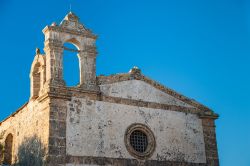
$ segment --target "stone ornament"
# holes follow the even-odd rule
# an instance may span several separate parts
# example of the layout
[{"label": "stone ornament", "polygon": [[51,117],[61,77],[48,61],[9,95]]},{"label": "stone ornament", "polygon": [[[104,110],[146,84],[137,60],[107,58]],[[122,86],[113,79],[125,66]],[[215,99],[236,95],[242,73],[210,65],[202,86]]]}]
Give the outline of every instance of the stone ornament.
[{"label": "stone ornament", "polygon": [[79,31],[80,32],[85,32],[90,30],[87,30],[84,26],[84,25],[79,22],[79,18],[74,14],[71,12],[68,14],[67,14],[63,21],[60,23],[60,27],[71,30]]}]

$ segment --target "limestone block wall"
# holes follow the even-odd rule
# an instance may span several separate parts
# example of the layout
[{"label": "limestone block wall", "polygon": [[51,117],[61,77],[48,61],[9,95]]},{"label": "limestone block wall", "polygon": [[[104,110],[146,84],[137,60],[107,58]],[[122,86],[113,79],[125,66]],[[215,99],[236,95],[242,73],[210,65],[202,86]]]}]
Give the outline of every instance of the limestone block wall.
[{"label": "limestone block wall", "polygon": [[48,121],[49,117],[49,110],[47,101],[42,102],[44,103],[39,103],[36,101],[32,101],[30,102],[24,106],[14,114],[5,120],[0,124],[0,133],[3,133],[4,137],[2,141],[4,142],[4,141],[8,134],[12,134],[13,135],[13,139],[12,162],[17,160],[17,155],[19,146],[25,141],[25,138],[30,138],[36,135],[41,141],[44,145],[46,147],[48,143],[49,125]]},{"label": "limestone block wall", "polygon": [[72,100],[67,102],[66,136],[66,152],[68,156],[87,156],[100,157],[117,158],[134,159],[128,152],[125,146],[124,137],[126,130],[132,123],[141,123],[146,125],[151,129],[154,134],[156,142],[156,148],[149,160],[166,161],[172,161],[196,163],[206,163],[205,147],[203,134],[202,121],[194,114],[173,111],[169,110],[155,109],[111,103],[100,101],[90,100],[87,98],[77,98],[73,97]]}]

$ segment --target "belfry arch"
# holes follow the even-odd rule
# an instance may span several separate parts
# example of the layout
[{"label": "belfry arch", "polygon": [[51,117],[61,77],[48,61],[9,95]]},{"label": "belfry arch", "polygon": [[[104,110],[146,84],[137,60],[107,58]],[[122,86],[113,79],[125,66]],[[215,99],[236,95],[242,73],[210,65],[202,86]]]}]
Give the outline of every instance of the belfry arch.
[{"label": "belfry arch", "polygon": [[71,50],[74,51],[78,51],[79,52],[82,48],[81,47],[81,43],[75,38],[71,38],[67,39],[67,38],[63,40],[66,40],[62,43],[66,44],[64,43],[69,43],[75,46],[77,50]]},{"label": "belfry arch", "polygon": [[10,165],[12,164],[13,145],[13,136],[12,134],[8,134],[5,140],[4,151],[4,162],[2,163]]},{"label": "belfry arch", "polygon": [[65,85],[71,87],[76,87],[80,85],[80,69],[81,67],[80,63],[79,50],[76,44],[73,43],[69,41],[64,43],[63,48],[64,48],[62,60],[63,62],[63,66],[62,70],[63,74],[63,80],[65,81]]}]

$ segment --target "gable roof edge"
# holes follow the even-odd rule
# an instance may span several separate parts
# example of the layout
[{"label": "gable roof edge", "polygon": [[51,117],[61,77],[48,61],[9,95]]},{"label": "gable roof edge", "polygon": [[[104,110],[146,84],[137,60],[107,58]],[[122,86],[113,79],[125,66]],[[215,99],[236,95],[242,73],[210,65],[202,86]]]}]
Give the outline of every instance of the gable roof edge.
[{"label": "gable roof edge", "polygon": [[155,81],[148,77],[139,73],[123,73],[121,74],[117,74],[108,76],[104,76],[102,75],[97,77],[97,81],[98,85],[115,83],[118,82],[132,80],[139,80],[149,84],[155,88],[168,94],[200,110],[201,110],[202,113],[198,116],[203,117],[209,117],[215,119],[216,119],[220,116],[219,115],[213,112],[213,110],[202,104],[179,93],[163,85],[156,81]]},{"label": "gable roof edge", "polygon": [[10,118],[15,116],[17,114],[22,110],[24,109],[22,108],[25,108],[28,104],[30,102],[27,102],[20,107],[14,112],[12,113],[1,121],[0,122],[0,126],[6,121]]}]

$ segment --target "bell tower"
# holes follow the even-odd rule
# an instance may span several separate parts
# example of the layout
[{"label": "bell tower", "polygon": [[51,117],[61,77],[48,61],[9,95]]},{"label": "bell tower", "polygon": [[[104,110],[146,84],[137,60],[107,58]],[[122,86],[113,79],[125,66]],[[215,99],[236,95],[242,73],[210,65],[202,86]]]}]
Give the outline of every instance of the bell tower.
[{"label": "bell tower", "polygon": [[45,36],[44,49],[46,56],[46,77],[45,86],[50,87],[64,87],[65,83],[63,77],[63,50],[66,49],[63,45],[67,42],[72,44],[76,46],[77,50],[67,49],[70,51],[76,52],[79,60],[80,76],[80,82],[78,88],[85,90],[91,90],[95,91],[98,89],[96,83],[96,59],[97,53],[95,43],[97,36],[95,35],[82,24],[79,21],[79,19],[74,13],[70,12],[65,17],[59,25],[53,22],[50,26],[46,26],[43,30]]}]

